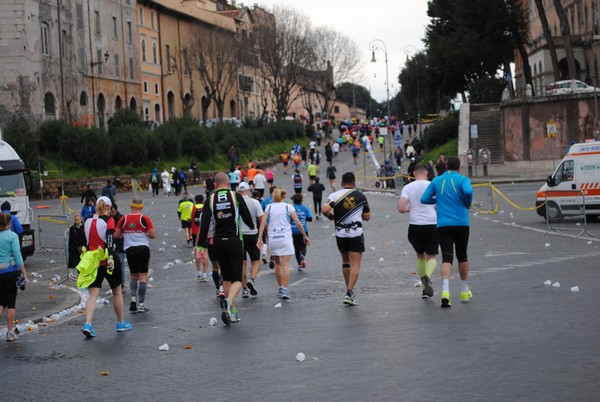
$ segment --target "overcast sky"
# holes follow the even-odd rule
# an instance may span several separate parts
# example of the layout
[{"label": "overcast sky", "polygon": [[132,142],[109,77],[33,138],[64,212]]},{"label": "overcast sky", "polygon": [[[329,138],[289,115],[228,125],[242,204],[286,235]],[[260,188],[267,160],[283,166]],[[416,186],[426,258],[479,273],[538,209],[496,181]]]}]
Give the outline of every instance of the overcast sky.
[{"label": "overcast sky", "polygon": [[[397,77],[406,59],[405,50],[409,45],[420,51],[425,47],[422,41],[428,20],[426,0],[269,0],[257,0],[258,4],[268,9],[276,4],[295,9],[308,16],[311,20],[314,26],[327,26],[345,34],[354,40],[361,51],[363,56],[363,72],[362,80],[357,83],[371,89],[373,98],[379,101],[386,100],[386,84],[385,58],[382,50],[375,53],[377,63],[371,63],[371,52],[368,44],[374,39],[382,39],[387,47],[390,83],[390,99],[400,90]],[[254,2],[246,1],[247,5]]]}]

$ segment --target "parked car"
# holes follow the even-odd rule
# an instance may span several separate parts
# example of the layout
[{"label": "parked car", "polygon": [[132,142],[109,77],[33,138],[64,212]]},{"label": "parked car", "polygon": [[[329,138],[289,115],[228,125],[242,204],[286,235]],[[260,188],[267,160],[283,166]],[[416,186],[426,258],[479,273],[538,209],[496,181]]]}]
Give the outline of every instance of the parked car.
[{"label": "parked car", "polygon": [[[595,88],[582,82],[578,80],[565,80],[561,81],[558,81],[545,86],[545,91],[546,95],[557,95],[573,93],[589,93],[594,92]],[[600,88],[596,88],[596,91],[600,92]]]}]

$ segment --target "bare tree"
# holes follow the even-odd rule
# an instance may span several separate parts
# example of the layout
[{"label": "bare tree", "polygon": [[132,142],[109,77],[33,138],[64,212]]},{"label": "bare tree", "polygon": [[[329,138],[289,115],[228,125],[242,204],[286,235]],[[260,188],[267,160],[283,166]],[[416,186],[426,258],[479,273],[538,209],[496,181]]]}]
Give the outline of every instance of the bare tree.
[{"label": "bare tree", "polygon": [[211,101],[215,102],[219,118],[222,122],[224,115],[225,103],[228,96],[235,87],[237,76],[237,43],[233,32],[217,29],[200,28],[198,36],[189,42],[188,46],[191,56],[191,63],[195,72],[197,72],[206,95],[202,103],[202,117],[204,121]]},{"label": "bare tree", "polygon": [[[171,54],[169,63],[173,66],[173,71],[177,76],[177,81],[179,84],[179,97],[184,105],[183,115],[187,117],[191,116],[192,108],[195,102],[195,94],[193,76],[190,71],[189,56],[189,51],[187,48],[179,49],[175,48],[173,54]],[[187,78],[187,83],[185,82],[184,78]],[[189,88],[187,85],[189,82]]]},{"label": "bare tree", "polygon": [[578,79],[577,74],[570,30],[570,26],[566,15],[563,8],[562,0],[553,0],[554,6],[561,25],[561,33],[563,37],[567,62],[568,69],[569,79]]},{"label": "bare tree", "polygon": [[552,67],[553,68],[554,80],[556,81],[560,80],[560,73],[556,49],[545,11],[543,0],[535,0],[535,2],[540,20],[546,43],[547,43],[550,55]]},{"label": "bare tree", "polygon": [[310,23],[308,18],[292,10],[277,6],[272,10],[275,17],[275,24],[266,24],[259,26],[255,32],[258,39],[258,45],[261,61],[259,67],[261,77],[265,82],[276,109],[277,120],[282,120],[286,115],[292,103],[301,95],[301,91],[296,90],[302,73],[307,64],[308,57],[311,53],[309,37],[310,29]]}]

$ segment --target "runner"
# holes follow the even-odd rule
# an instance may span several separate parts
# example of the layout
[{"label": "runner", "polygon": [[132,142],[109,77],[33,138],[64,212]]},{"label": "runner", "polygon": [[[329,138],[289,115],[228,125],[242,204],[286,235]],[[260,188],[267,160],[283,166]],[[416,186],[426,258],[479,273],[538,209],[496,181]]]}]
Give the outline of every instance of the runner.
[{"label": "runner", "polygon": [[[302,271],[306,266],[306,259],[307,249],[303,234],[302,233],[294,221],[290,219],[295,256],[298,264],[298,271]],[[294,194],[291,198],[293,202],[293,206],[297,216],[307,236],[309,232],[307,222],[312,222],[312,215],[307,207],[302,204],[303,198],[302,194]]]},{"label": "runner", "polygon": [[[204,205],[204,197],[198,194],[195,198],[195,204],[192,209],[191,232],[192,244],[196,245],[197,235],[198,235],[201,217]],[[196,249],[194,253],[197,272],[197,280],[201,282],[206,282],[208,277],[207,273],[208,259],[207,253],[205,248],[196,246]]]},{"label": "runner", "polygon": [[316,176],[317,178],[318,169],[317,165],[312,162],[311,162],[307,169],[307,170],[309,177],[309,183],[312,184],[314,183]]},{"label": "runner", "polygon": [[284,151],[280,156],[283,164],[284,170],[284,174],[287,175],[288,173],[288,166],[290,158],[290,154],[288,152]]},{"label": "runner", "polygon": [[250,189],[254,190],[254,181],[255,177],[258,172],[258,171],[254,165],[253,163],[249,163],[247,173],[248,183],[250,187]]},{"label": "runner", "polygon": [[290,218],[294,221],[299,228],[307,245],[311,243],[302,226],[293,207],[285,202],[286,191],[278,188],[273,192],[273,202],[265,210],[265,215],[261,221],[259,232],[258,248],[262,248],[263,244],[262,236],[268,223],[268,246],[275,263],[275,274],[279,287],[278,296],[285,300],[290,299],[288,288],[289,280],[289,267],[291,256],[294,252],[294,250]]},{"label": "runner", "polygon": [[104,279],[108,282],[113,294],[113,306],[117,319],[116,328],[117,332],[124,332],[132,329],[132,325],[124,319],[121,266],[118,259],[114,258],[113,247],[114,249],[113,237],[117,235],[113,219],[109,215],[111,201],[106,197],[99,197],[97,204],[97,213],[85,222],[85,233],[88,244],[87,253],[94,253],[105,255],[101,250],[108,250],[108,259],[102,259],[97,266],[95,278],[89,277],[91,282],[83,284],[87,276],[81,268],[84,261],[85,254],[82,258],[78,267],[80,274],[78,280],[78,287],[89,287],[89,295],[86,305],[85,322],[81,330],[88,339],[97,335],[92,325],[92,321],[98,296]]},{"label": "runner", "polygon": [[438,237],[436,227],[437,220],[435,207],[432,205],[425,205],[420,202],[423,193],[429,184],[427,177],[427,169],[423,164],[419,164],[415,167],[414,174],[417,180],[403,187],[400,200],[398,204],[398,209],[400,213],[409,213],[409,221],[408,238],[417,255],[417,270],[423,287],[422,298],[428,298],[433,296],[434,292],[431,282],[431,276],[435,270],[436,266],[436,257],[438,253]]},{"label": "runner", "polygon": [[347,289],[343,302],[348,305],[358,305],[353,292],[360,273],[362,254],[365,250],[362,222],[370,220],[370,210],[368,202],[364,194],[355,189],[355,177],[353,173],[347,172],[342,177],[342,189],[331,194],[327,200],[327,204],[323,206],[322,211],[325,216],[335,221],[335,232],[337,245],[342,257],[342,270]]},{"label": "runner", "polygon": [[292,177],[292,181],[294,190],[296,194],[301,194],[302,192],[303,177],[298,168],[296,168],[295,171],[294,175]]},{"label": "runner", "polygon": [[325,190],[325,186],[321,183],[319,177],[315,177],[315,182],[309,186],[307,190],[313,193],[313,197],[314,211],[317,221],[320,219],[321,211],[322,195]]},{"label": "runner", "polygon": [[[244,252],[242,274],[242,298],[248,298],[249,295],[256,296],[258,295],[254,282],[260,270],[260,251],[257,247],[258,237],[258,223],[263,215],[263,210],[258,201],[250,197],[250,189],[248,183],[241,183],[238,189],[238,193],[242,195],[252,217],[252,221],[257,223],[255,227],[251,229],[246,224],[242,222],[242,228]],[[251,264],[250,279],[248,282],[246,268],[247,263],[246,255],[250,258]]]},{"label": "runner", "polygon": [[336,192],[336,174],[335,176],[336,171],[336,167],[330,162],[330,164],[327,168],[326,175],[329,180],[332,191]]},{"label": "runner", "polygon": [[202,213],[200,229],[198,237],[198,245],[206,247],[210,224],[213,219],[215,227],[213,245],[216,259],[219,263],[223,279],[223,287],[226,298],[221,300],[222,320],[226,326],[233,322],[240,322],[234,302],[241,289],[243,252],[242,236],[240,224],[240,217],[250,229],[254,228],[254,222],[242,196],[229,190],[229,181],[226,173],[220,172],[215,177],[216,190],[211,195]]},{"label": "runner", "polygon": [[267,179],[263,173],[262,170],[258,170],[254,178],[254,190],[257,190],[259,193],[259,197],[261,200],[264,195],[265,188],[267,185]]},{"label": "runner", "polygon": [[181,222],[181,228],[183,229],[184,235],[185,240],[188,247],[192,247],[191,229],[192,223],[192,211],[194,204],[189,197],[189,194],[186,190],[183,194],[183,198],[179,202],[177,211],[178,217]]},{"label": "runner", "polygon": [[214,183],[214,175],[211,171],[208,175],[208,177],[205,181],[205,188],[206,198],[208,198],[210,194],[214,189],[215,188]]},{"label": "runner", "polygon": [[460,164],[460,158],[453,156],[447,159],[447,171],[433,180],[422,195],[421,204],[436,204],[438,237],[442,255],[441,273],[442,277],[442,308],[452,307],[449,290],[449,278],[450,280],[455,247],[459,271],[462,282],[461,287],[461,302],[470,302],[473,296],[468,281],[469,265],[467,253],[469,234],[469,221],[468,210],[471,205],[473,194],[471,184],[468,178],[459,174]]},{"label": "runner", "polygon": [[274,174],[273,170],[271,168],[267,168],[265,175],[266,178],[267,180],[269,190],[273,184],[275,175]]},{"label": "runner", "polygon": [[161,177],[164,193],[165,196],[170,196],[171,194],[170,174],[169,173],[166,167],[162,173],[161,172]]},{"label": "runner", "polygon": [[153,224],[149,217],[142,214],[144,205],[142,199],[135,197],[130,204],[131,212],[120,219],[117,225],[115,236],[118,237],[123,236],[124,242],[124,247],[130,272],[130,290],[131,294],[129,311],[134,314],[137,313],[143,313],[149,310],[145,305],[145,300],[150,256],[149,239],[155,239],[156,233]]}]

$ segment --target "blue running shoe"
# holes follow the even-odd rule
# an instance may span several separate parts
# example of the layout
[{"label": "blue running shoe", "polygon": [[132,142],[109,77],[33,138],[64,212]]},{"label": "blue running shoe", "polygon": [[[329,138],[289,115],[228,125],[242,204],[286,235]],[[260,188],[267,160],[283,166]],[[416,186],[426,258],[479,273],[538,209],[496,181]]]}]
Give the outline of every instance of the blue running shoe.
[{"label": "blue running shoe", "polygon": [[281,299],[288,300],[290,299],[290,296],[288,290],[282,287],[280,295]]},{"label": "blue running shoe", "polygon": [[89,339],[93,337],[96,337],[97,335],[91,324],[85,323],[82,328],[82,330],[81,330],[88,340]]},{"label": "blue running shoe", "polygon": [[237,323],[241,321],[237,312],[237,309],[234,307],[232,307],[231,312],[231,323]]},{"label": "blue running shoe", "polygon": [[132,324],[130,323],[126,320],[124,320],[123,323],[117,322],[116,327],[116,331],[119,332],[123,332],[128,331],[132,329]]}]

